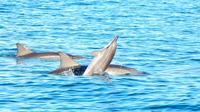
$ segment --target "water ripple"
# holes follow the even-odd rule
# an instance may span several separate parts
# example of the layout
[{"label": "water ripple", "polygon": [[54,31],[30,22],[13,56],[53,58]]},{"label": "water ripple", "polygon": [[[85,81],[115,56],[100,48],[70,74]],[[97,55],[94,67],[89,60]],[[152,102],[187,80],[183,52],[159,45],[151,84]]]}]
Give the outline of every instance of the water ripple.
[{"label": "water ripple", "polygon": [[[34,0],[30,1],[16,0],[3,0],[0,4],[0,80],[0,111],[6,112],[19,111],[66,111],[75,112],[80,111],[85,112],[92,111],[107,112],[152,111],[160,111],[165,112],[182,111],[184,112],[200,110],[199,105],[200,100],[198,99],[200,90],[199,79],[200,33],[199,0],[187,1],[189,0],[173,1],[161,0],[163,1],[131,0],[124,1],[120,0],[95,1],[95,0],[70,1],[52,0]],[[115,35],[120,35],[117,52],[112,63],[131,67],[148,73],[151,75],[139,76],[101,77],[63,76],[48,75],[48,72],[56,69],[59,65],[59,61],[52,61],[32,59],[28,60],[16,60],[16,43],[19,42],[26,44],[31,50],[38,52],[54,52],[61,51],[67,53],[81,55],[87,59],[77,61],[84,65],[89,64],[92,58],[91,53],[105,46],[111,39]]]}]

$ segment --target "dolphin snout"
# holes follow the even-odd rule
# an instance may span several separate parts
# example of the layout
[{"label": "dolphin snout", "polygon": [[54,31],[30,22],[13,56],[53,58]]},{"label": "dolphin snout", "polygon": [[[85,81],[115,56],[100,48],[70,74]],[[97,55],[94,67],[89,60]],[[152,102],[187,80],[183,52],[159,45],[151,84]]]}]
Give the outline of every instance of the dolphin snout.
[{"label": "dolphin snout", "polygon": [[117,42],[117,41],[119,37],[117,34],[112,41],[111,43]]},{"label": "dolphin snout", "polygon": [[116,42],[118,40],[119,36],[117,34],[114,39]]},{"label": "dolphin snout", "polygon": [[108,44],[106,48],[108,48],[112,46],[115,46],[119,37],[120,36],[115,36],[113,40]]},{"label": "dolphin snout", "polygon": [[113,40],[111,42],[109,46],[114,46],[112,47],[116,46],[117,41],[119,37],[120,36],[115,36]]}]

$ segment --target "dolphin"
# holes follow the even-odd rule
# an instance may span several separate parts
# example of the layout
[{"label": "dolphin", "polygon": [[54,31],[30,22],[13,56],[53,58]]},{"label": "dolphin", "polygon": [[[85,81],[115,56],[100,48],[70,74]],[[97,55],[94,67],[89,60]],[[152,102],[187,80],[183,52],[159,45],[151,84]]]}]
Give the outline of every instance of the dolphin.
[{"label": "dolphin", "polygon": [[[48,59],[59,59],[60,56],[59,56],[58,52],[48,52],[40,53],[34,52],[29,49],[25,47],[26,46],[20,43],[16,43],[17,50],[17,54],[16,57],[21,58],[33,58]],[[74,55],[68,54],[68,56],[69,56],[73,59],[79,59],[84,58],[80,56],[76,56]]]},{"label": "dolphin", "polygon": [[83,74],[85,76],[90,76],[96,74],[101,75],[99,74],[103,74],[111,62],[114,56],[116,51],[117,45],[118,36],[115,36],[114,38],[106,47],[99,51],[95,52],[95,56],[91,63],[88,66]]},{"label": "dolphin", "polygon": [[110,64],[106,70],[104,71],[110,75],[115,76],[128,74],[135,75],[139,75],[144,73],[142,72],[141,72],[133,68],[125,67],[127,66],[118,65]]},{"label": "dolphin", "polygon": [[48,73],[53,74],[58,74],[69,73],[75,75],[82,75],[89,76],[97,74],[98,75],[105,73],[106,73],[109,75],[123,75],[128,74],[137,75],[146,74],[145,72],[141,72],[133,68],[125,67],[126,66],[116,65],[110,64],[110,63],[112,60],[116,51],[117,46],[117,42],[118,36],[115,36],[113,40],[104,48],[101,51],[93,52],[92,55],[95,56],[91,63],[87,66],[85,65],[81,65],[77,63],[69,56],[68,55],[61,52],[59,52],[60,60],[60,67],[57,69],[51,72]]},{"label": "dolphin", "polygon": [[[69,56],[68,55],[61,52],[59,52],[60,60],[60,67],[57,69],[53,71],[49,72],[49,74],[53,74],[58,75],[67,73],[68,74],[78,75],[82,75],[87,68],[89,66],[83,65],[81,65],[76,62]],[[131,68],[119,65],[115,65],[111,64],[112,65],[109,65],[105,71],[108,75],[116,76],[121,75],[131,74],[132,75],[139,75],[144,73],[142,72],[141,72],[133,68]]]}]

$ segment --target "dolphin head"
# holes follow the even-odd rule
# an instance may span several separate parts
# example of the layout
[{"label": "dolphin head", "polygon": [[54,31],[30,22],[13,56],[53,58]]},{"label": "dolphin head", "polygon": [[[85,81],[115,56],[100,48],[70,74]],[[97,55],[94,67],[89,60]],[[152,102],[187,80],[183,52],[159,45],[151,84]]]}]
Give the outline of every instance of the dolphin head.
[{"label": "dolphin head", "polygon": [[104,52],[113,51],[115,52],[116,50],[117,45],[117,41],[119,37],[120,36],[115,36],[113,40],[105,47],[101,50],[100,51],[96,51],[92,52],[93,57],[94,56],[103,55]]},{"label": "dolphin head", "polygon": [[114,52],[116,51],[117,45],[117,41],[119,37],[120,36],[115,36],[113,40],[104,48],[105,51],[103,52],[107,52],[108,50]]},{"label": "dolphin head", "polygon": [[113,40],[104,48],[102,54],[101,52],[99,57],[101,61],[99,64],[102,66],[100,67],[102,72],[104,72],[107,68],[111,62],[115,54],[117,47],[117,41],[119,37],[117,36],[115,36]]}]

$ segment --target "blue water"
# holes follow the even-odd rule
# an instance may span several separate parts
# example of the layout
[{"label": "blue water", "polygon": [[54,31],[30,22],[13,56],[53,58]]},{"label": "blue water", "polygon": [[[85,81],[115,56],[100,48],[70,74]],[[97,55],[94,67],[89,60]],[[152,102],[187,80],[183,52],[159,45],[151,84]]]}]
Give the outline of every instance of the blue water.
[{"label": "blue water", "polygon": [[[16,112],[20,111],[35,112],[54,111],[65,112],[134,112],[174,112],[179,111],[183,112],[200,111],[200,12],[200,0],[105,0],[103,1],[93,0],[14,0],[0,0],[0,83],[0,112]],[[89,64],[92,58],[90,53],[103,47],[111,40],[114,35],[119,35],[118,48],[112,63],[126,66],[150,73],[152,75],[144,76],[119,76],[106,79],[103,77],[93,77],[57,76],[47,74],[59,66],[59,61],[37,60],[38,59],[23,60],[19,65],[15,58],[16,52],[16,48],[15,43],[19,42],[25,44],[33,50],[38,52],[55,51],[60,51],[71,54],[84,56],[86,59],[77,61],[85,65]]]}]

